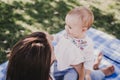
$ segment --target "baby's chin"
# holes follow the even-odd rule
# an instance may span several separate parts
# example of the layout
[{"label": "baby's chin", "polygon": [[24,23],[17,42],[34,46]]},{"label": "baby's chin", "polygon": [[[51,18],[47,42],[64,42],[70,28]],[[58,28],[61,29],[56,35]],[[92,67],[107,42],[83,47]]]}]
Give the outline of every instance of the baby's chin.
[{"label": "baby's chin", "polygon": [[69,34],[68,33],[69,37],[73,38],[77,38],[77,36]]},{"label": "baby's chin", "polygon": [[70,35],[71,38],[80,39],[85,37],[74,35]]}]

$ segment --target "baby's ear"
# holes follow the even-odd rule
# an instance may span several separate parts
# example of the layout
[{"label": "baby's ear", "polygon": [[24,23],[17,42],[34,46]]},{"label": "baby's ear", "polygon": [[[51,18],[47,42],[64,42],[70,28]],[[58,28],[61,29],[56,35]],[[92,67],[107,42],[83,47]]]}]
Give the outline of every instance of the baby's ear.
[{"label": "baby's ear", "polygon": [[86,32],[88,29],[89,28],[83,27],[82,30],[84,32]]}]

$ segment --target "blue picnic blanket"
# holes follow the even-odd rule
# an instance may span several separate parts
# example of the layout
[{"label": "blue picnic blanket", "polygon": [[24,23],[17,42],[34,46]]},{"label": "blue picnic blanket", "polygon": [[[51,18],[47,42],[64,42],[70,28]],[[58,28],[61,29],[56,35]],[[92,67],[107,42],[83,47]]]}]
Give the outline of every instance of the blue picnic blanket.
[{"label": "blue picnic blanket", "polygon": [[[100,68],[113,64],[112,65],[116,66],[115,67],[115,71],[112,75],[105,77],[105,80],[120,80],[120,40],[117,39],[112,36],[105,33],[101,31],[97,30],[93,28],[90,28],[87,33],[89,37],[90,36],[92,38],[95,44],[95,46],[94,46],[96,50],[102,51],[103,55],[104,55],[100,65]],[[6,69],[8,62],[8,61],[0,65],[0,80],[5,80]],[[60,31],[62,32],[58,32],[56,35],[62,34],[64,31]]]},{"label": "blue picnic blanket", "polygon": [[93,40],[95,44],[95,48],[98,50],[102,51],[102,52],[104,56],[101,63],[100,67],[102,67],[112,64],[115,66],[115,73],[110,76],[108,76],[104,79],[107,80],[120,80],[120,40],[117,39],[112,36],[105,33],[101,31],[97,30],[93,28],[91,28],[88,32],[88,36],[90,36]]}]

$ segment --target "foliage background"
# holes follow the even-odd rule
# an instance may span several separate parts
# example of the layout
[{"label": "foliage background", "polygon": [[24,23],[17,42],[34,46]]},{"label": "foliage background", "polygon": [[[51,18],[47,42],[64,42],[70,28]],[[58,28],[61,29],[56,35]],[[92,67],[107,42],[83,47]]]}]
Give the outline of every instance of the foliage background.
[{"label": "foliage background", "polygon": [[95,17],[95,21],[93,25],[93,27],[99,30],[101,30],[119,39],[120,39],[120,1],[118,0],[0,0],[0,63],[1,63],[7,60],[6,55],[17,41],[24,36],[32,32],[37,31],[42,31],[44,30],[52,34],[64,29],[64,20],[65,16],[69,10],[70,10],[74,7],[79,6],[86,6],[90,8],[93,12]]}]

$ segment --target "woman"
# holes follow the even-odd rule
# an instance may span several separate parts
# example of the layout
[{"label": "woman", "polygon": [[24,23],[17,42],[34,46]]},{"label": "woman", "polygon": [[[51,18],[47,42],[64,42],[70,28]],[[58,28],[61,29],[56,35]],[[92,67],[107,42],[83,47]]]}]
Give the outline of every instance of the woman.
[{"label": "woman", "polygon": [[29,35],[23,39],[18,42],[12,49],[10,54],[8,66],[6,80],[49,80],[50,78],[49,74],[50,72],[50,68],[52,60],[52,50],[51,43],[48,35],[47,37],[46,34],[42,32],[35,32],[30,35]]}]

